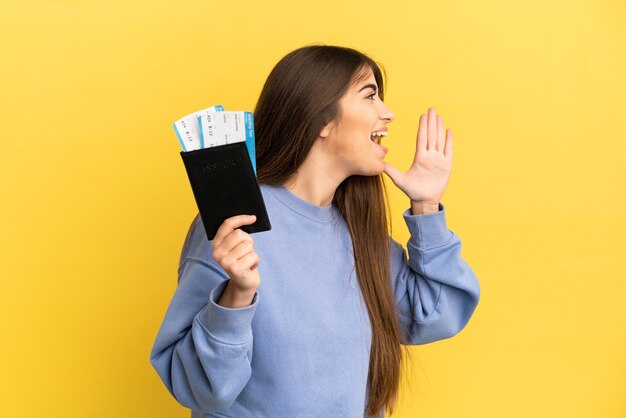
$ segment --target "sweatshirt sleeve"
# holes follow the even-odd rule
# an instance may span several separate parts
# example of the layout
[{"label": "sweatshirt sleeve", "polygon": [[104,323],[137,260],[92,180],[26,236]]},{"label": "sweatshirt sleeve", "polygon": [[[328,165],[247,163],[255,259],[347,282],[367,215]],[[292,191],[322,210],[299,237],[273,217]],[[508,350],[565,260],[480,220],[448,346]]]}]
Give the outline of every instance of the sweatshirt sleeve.
[{"label": "sweatshirt sleeve", "polygon": [[225,272],[209,262],[200,259],[186,258],[179,270],[179,283],[167,310],[151,352],[150,361],[169,391],[180,404],[195,411],[212,412],[227,409],[237,397],[250,379],[253,339],[251,322],[259,302],[258,293],[254,296],[252,304],[241,308],[226,308],[216,304],[228,282]]},{"label": "sweatshirt sleeve", "polygon": [[470,266],[461,257],[461,241],[455,233],[447,229],[444,204],[440,203],[438,213],[413,215],[410,208],[402,214],[411,235],[407,243],[409,256],[408,263],[405,250],[400,244],[391,238],[392,287],[397,304],[399,321],[407,344],[414,345],[427,343],[451,337],[461,331],[469,321],[479,301],[480,290],[477,278]]}]

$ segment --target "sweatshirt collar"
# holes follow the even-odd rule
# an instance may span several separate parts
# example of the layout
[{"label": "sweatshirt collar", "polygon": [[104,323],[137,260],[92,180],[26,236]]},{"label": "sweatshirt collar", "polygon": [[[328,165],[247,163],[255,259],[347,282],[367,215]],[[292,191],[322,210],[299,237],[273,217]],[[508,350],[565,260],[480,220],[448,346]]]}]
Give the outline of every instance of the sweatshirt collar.
[{"label": "sweatshirt collar", "polygon": [[267,187],[272,191],[274,196],[283,204],[296,212],[311,219],[322,222],[327,222],[332,220],[338,213],[332,203],[326,206],[319,206],[311,203],[299,197],[293,193],[283,185],[265,185]]}]

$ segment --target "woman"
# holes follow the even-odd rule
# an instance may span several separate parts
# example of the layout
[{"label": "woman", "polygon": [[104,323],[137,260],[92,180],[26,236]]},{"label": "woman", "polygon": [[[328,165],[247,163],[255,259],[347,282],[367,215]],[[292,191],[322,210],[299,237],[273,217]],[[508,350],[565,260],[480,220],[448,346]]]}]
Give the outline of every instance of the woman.
[{"label": "woman", "polygon": [[[384,409],[392,410],[398,395],[403,344],[422,344],[450,337],[464,328],[479,301],[479,285],[473,271],[461,257],[461,239],[446,227],[444,206],[440,202],[451,173],[452,131],[443,132],[443,119],[432,109],[420,118],[415,161],[405,174],[383,161],[387,149],[379,144],[394,116],[383,100],[383,77],[377,63],[361,53],[349,48],[316,45],[300,48],[285,56],[270,73],[255,109],[257,176],[273,229],[250,235],[238,228],[255,220],[245,214],[225,220],[212,241],[208,241],[199,217],[192,223],[180,257],[179,282],[152,350],[151,362],[176,401],[192,410],[192,417],[343,417],[384,416]],[[408,242],[409,261],[402,246],[388,235],[382,175],[383,171],[409,197],[411,206],[402,214],[412,236]]]}]

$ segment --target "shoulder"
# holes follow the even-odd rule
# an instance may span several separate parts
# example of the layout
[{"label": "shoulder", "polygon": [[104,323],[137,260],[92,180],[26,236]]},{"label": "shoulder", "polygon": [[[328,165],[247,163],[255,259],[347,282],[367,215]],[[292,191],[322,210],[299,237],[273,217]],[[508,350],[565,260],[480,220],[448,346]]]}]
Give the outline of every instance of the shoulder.
[{"label": "shoulder", "polygon": [[279,186],[262,183],[259,183],[259,188],[262,194],[264,199],[271,198],[273,198],[278,191],[279,190]]},{"label": "shoulder", "polygon": [[179,261],[179,271],[184,267],[185,263],[191,260],[197,261],[222,270],[221,266],[213,259],[212,250],[212,241],[208,240],[202,219],[198,212],[193,219],[190,225],[181,250]]},{"label": "shoulder", "polygon": [[390,262],[392,270],[392,275],[395,276],[401,269],[404,264],[406,264],[406,251],[404,247],[397,241],[390,236],[388,236]]}]

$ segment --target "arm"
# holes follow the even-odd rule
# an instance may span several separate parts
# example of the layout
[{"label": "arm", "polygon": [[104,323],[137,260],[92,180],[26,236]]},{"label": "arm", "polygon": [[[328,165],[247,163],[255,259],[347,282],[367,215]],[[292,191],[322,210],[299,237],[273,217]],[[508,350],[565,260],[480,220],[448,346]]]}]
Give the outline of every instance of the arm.
[{"label": "arm", "polygon": [[181,405],[197,411],[209,412],[227,409],[237,397],[250,379],[253,337],[251,323],[259,301],[258,294],[254,298],[252,304],[245,307],[232,309],[221,306],[217,303],[229,281],[220,266],[195,258],[185,258],[179,274],[179,284],[169,306],[151,352],[150,361],[169,391]]},{"label": "arm", "polygon": [[423,344],[451,337],[465,327],[477,305],[480,293],[479,283],[472,269],[461,257],[461,243],[459,237],[446,227],[445,208],[440,202],[437,212],[413,215],[408,208],[403,215],[411,235],[407,243],[409,258],[407,263],[406,252],[399,243],[391,238],[392,288],[397,304],[399,322],[404,334],[407,344]]}]

